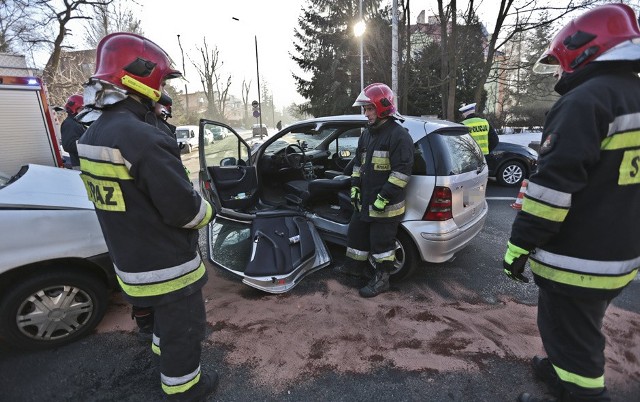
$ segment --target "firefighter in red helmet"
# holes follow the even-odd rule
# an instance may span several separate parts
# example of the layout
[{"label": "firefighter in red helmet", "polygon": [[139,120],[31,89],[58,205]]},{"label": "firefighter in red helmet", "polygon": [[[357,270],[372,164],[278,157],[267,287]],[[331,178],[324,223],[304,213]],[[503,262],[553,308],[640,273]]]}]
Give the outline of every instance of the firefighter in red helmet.
[{"label": "firefighter in red helmet", "polygon": [[[362,106],[368,121],[367,127],[359,139],[352,174],[351,198],[354,210],[348,229],[347,240],[346,262],[334,270],[339,273],[364,278],[370,277],[368,283],[358,291],[362,297],[373,297],[389,289],[389,277],[394,268],[395,258],[395,240],[399,223],[404,215],[405,207],[406,188],[412,172],[414,152],[413,140],[406,130],[396,121],[402,118],[397,114],[392,90],[385,84],[375,83],[366,87],[357,98],[353,106]],[[374,267],[373,275],[369,275],[369,256],[373,261]]]},{"label": "firefighter in red helmet", "polygon": [[79,170],[80,165],[77,148],[77,142],[84,132],[86,127],[84,126],[76,120],[76,116],[83,107],[83,95],[75,94],[69,97],[64,107],[67,114],[67,116],[62,123],[60,128],[61,134],[61,143],[64,150],[69,154],[70,164],[73,169]]},{"label": "firefighter in red helmet", "polygon": [[85,85],[84,100],[91,107],[100,111],[99,116],[89,127],[78,144],[83,181],[95,208],[112,259],[119,283],[127,300],[139,308],[149,307],[154,310],[152,350],[160,356],[161,388],[170,400],[202,400],[217,387],[218,374],[202,372],[200,364],[201,343],[205,335],[206,316],[201,288],[207,282],[207,272],[198,252],[198,230],[213,218],[212,206],[194,190],[180,160],[180,151],[175,140],[157,124],[156,104],[170,106],[171,100],[163,89],[167,80],[180,76],[180,72],[173,68],[170,58],[159,46],[144,37],[130,33],[114,33],[103,38],[97,48],[96,72]]},{"label": "firefighter in red helmet", "polygon": [[[504,272],[512,279],[529,282],[523,272],[527,259],[539,290],[537,324],[547,357],[533,357],[532,364],[535,375],[547,384],[555,399],[541,399],[524,392],[518,397],[521,402],[548,401],[611,401],[605,383],[605,337],[602,331],[603,318],[610,303],[636,276],[640,263],[640,170],[640,138],[637,134],[640,129],[640,30],[634,10],[623,4],[607,4],[590,10],[569,23],[555,37],[534,68],[536,72],[555,73],[558,78],[555,89],[561,96],[547,114],[542,136],[537,172],[531,177],[519,212],[514,221],[503,264]],[[615,228],[615,236],[609,231],[604,227]]]}]

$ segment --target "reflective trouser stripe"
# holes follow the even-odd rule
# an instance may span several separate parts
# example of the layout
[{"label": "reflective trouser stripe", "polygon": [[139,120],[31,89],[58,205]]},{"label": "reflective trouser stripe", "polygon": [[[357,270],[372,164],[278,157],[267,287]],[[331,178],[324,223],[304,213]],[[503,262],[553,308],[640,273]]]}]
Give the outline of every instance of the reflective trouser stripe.
[{"label": "reflective trouser stripe", "polygon": [[162,388],[165,393],[169,395],[185,392],[187,391],[199,382],[201,373],[200,365],[199,367],[193,372],[181,377],[169,377],[162,374],[161,375]]},{"label": "reflective trouser stripe", "polygon": [[383,253],[372,254],[372,256],[377,263],[383,262],[386,261],[395,261],[395,250],[389,250],[391,251],[381,252]]},{"label": "reflective trouser stripe", "polygon": [[161,355],[160,343],[160,339],[154,332],[152,340],[152,347],[151,345],[152,351],[153,353],[159,356]]},{"label": "reflective trouser stripe", "polygon": [[605,380],[604,375],[594,378],[585,377],[574,373],[569,372],[558,367],[554,365],[552,365],[561,380],[565,382],[571,383],[583,388],[598,389],[604,388],[605,384]]},{"label": "reflective trouser stripe", "polygon": [[346,257],[350,258],[357,261],[366,261],[368,257],[369,253],[368,251],[363,251],[359,250],[349,247],[347,247],[346,253]]}]

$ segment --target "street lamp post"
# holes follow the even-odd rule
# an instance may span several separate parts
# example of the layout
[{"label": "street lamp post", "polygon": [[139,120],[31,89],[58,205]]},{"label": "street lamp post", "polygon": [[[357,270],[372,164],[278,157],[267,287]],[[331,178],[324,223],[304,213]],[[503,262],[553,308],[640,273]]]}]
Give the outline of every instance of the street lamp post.
[{"label": "street lamp post", "polygon": [[[261,97],[260,78],[259,67],[258,44],[257,39],[257,35],[254,35],[255,50],[256,68],[257,79],[258,99],[258,106],[259,114],[258,118],[259,124],[260,138],[262,138],[262,120]],[[241,21],[236,16],[231,18],[235,21]]]},{"label": "street lamp post", "polygon": [[361,92],[364,88],[364,84],[363,63],[363,36],[366,29],[366,25],[363,19],[362,0],[360,0],[359,9],[359,16],[360,20],[355,24],[354,29],[354,33],[356,37],[359,37],[360,57],[360,80]]}]

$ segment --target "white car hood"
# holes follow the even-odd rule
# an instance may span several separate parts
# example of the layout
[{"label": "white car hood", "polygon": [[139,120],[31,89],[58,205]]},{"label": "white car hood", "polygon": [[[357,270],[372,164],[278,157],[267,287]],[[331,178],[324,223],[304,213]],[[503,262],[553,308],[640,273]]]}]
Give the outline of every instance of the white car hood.
[{"label": "white car hood", "polygon": [[89,200],[79,171],[33,164],[29,164],[27,172],[16,181],[1,189],[0,190],[0,208],[34,208],[57,209],[94,209],[93,203]]}]

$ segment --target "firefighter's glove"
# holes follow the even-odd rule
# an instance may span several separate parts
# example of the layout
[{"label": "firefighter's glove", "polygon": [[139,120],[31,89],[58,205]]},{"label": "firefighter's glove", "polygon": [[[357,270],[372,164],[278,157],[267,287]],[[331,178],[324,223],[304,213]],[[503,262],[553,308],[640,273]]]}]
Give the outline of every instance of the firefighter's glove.
[{"label": "firefighter's glove", "polygon": [[508,241],[508,245],[506,253],[504,257],[503,266],[505,274],[511,279],[516,281],[528,283],[530,279],[523,275],[525,265],[529,255],[529,251],[515,245]]},{"label": "firefighter's glove", "polygon": [[373,210],[380,212],[384,211],[385,208],[389,202],[390,201],[386,199],[379,194],[378,194],[372,206]]},{"label": "firefighter's glove", "polygon": [[359,212],[361,208],[361,198],[360,191],[359,187],[353,186],[351,189],[350,198],[351,196],[351,202],[354,208],[357,212]]}]

